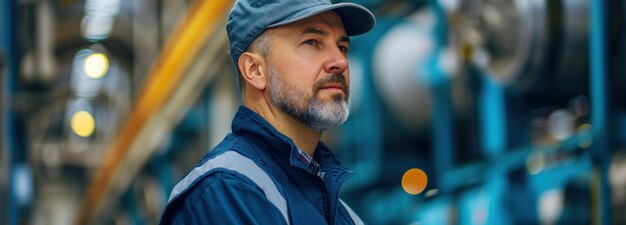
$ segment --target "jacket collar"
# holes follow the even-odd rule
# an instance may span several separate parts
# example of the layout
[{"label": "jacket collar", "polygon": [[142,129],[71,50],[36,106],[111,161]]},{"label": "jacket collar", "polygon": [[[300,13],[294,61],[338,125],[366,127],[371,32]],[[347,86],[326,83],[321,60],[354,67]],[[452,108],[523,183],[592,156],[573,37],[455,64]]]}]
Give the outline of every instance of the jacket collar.
[{"label": "jacket collar", "polygon": [[277,153],[283,155],[289,155],[292,150],[298,150],[294,142],[288,137],[281,133],[256,112],[244,106],[240,106],[232,122],[232,132],[236,135],[241,136],[249,140],[252,140],[256,145],[261,143],[269,146],[265,147],[271,147],[273,153]]},{"label": "jacket collar", "polygon": [[[293,166],[306,170],[308,166],[300,158],[297,147],[293,141],[288,137],[281,133],[256,112],[244,106],[240,106],[232,122],[232,130],[235,135],[241,136],[257,144],[265,145],[267,151],[272,151],[271,153],[279,155],[280,158],[285,158]],[[313,158],[326,170],[340,172],[334,176],[340,175],[334,179],[345,180],[354,173],[341,166],[334,155],[326,145],[320,141],[315,151]]]}]

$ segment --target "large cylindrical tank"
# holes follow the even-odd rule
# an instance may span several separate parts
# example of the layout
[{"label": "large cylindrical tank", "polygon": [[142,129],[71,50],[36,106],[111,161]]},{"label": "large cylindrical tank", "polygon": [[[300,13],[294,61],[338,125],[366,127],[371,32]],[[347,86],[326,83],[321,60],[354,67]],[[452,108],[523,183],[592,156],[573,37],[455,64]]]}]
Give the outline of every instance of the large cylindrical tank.
[{"label": "large cylindrical tank", "polygon": [[[467,90],[463,77],[458,72],[458,58],[454,49],[447,47],[438,50],[438,41],[434,31],[436,19],[432,12],[427,8],[422,8],[388,29],[386,34],[382,37],[375,48],[373,62],[373,75],[374,83],[385,104],[402,125],[413,130],[425,130],[430,128],[434,87],[442,82],[450,82],[450,92],[453,109],[458,112],[463,112],[470,101],[462,97]],[[432,73],[436,70],[442,70],[444,75],[440,76]]]},{"label": "large cylindrical tank", "polygon": [[541,101],[560,101],[578,95],[586,93],[588,78],[588,48],[589,0],[466,0],[460,10],[460,18],[454,26],[455,33],[460,46],[469,50],[469,61],[475,65],[490,79],[505,87],[513,96],[528,97]]}]

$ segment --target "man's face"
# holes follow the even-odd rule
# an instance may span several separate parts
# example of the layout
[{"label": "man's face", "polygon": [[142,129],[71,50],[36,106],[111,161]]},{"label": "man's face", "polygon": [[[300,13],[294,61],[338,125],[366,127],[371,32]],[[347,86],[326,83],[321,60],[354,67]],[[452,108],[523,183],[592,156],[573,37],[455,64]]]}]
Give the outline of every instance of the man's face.
[{"label": "man's face", "polygon": [[349,41],[340,18],[335,12],[326,12],[301,21],[272,29],[271,49],[267,57],[269,80],[269,90],[271,102],[284,112],[313,129],[320,132],[328,128],[339,125],[347,119],[349,113],[348,109],[349,93],[349,75],[348,62],[346,56],[349,45]]}]

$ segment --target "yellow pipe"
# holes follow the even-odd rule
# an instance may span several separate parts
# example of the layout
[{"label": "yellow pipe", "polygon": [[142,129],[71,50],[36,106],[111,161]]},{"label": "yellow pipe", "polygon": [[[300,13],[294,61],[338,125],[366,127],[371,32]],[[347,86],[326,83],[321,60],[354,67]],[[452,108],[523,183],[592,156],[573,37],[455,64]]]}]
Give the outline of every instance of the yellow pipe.
[{"label": "yellow pipe", "polygon": [[128,152],[134,140],[147,123],[150,117],[159,111],[185,74],[201,48],[204,47],[211,34],[223,27],[218,26],[232,4],[232,0],[196,0],[189,8],[185,16],[173,31],[157,60],[146,77],[143,88],[136,100],[136,105],[106,153],[89,186],[76,218],[75,225],[89,224],[102,204],[116,175],[119,171],[121,163]]}]

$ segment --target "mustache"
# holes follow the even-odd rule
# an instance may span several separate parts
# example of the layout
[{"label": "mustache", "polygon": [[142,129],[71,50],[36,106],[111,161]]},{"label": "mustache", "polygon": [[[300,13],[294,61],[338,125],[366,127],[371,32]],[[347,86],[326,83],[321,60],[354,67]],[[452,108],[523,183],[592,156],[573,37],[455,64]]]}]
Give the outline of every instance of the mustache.
[{"label": "mustache", "polygon": [[320,90],[323,86],[329,83],[337,83],[341,84],[343,88],[346,95],[350,94],[349,93],[349,86],[344,75],[340,73],[332,73],[330,77],[317,81],[314,85],[314,90],[316,91]]}]

